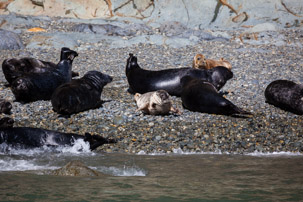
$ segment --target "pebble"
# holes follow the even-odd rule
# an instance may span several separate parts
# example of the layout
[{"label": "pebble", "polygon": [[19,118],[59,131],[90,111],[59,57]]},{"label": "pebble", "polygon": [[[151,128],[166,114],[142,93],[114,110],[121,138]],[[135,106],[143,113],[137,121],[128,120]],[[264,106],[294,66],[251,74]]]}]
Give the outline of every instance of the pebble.
[{"label": "pebble", "polygon": [[[113,145],[104,145],[100,148],[100,152],[138,153],[175,153],[190,152],[197,153],[204,152],[247,153],[256,151],[265,152],[273,152],[286,151],[303,153],[303,126],[303,117],[285,111],[265,103],[264,90],[269,83],[276,79],[288,79],[298,83],[302,83],[303,47],[295,45],[299,43],[303,44],[303,30],[297,29],[281,29],[272,35],[268,34],[264,35],[266,43],[242,43],[236,39],[241,32],[237,30],[229,31],[223,31],[224,40],[199,40],[214,37],[208,32],[196,33],[192,35],[200,38],[185,46],[179,46],[175,48],[171,46],[145,43],[129,44],[123,48],[115,47],[108,41],[89,41],[95,34],[83,34],[78,36],[91,36],[86,39],[79,38],[74,42],[82,48],[78,50],[79,56],[73,61],[73,70],[79,72],[82,77],[88,70],[98,70],[113,76],[113,81],[104,88],[101,98],[105,101],[102,107],[73,115],[69,118],[60,117],[53,111],[49,101],[39,101],[27,104],[22,104],[14,101],[14,97],[10,89],[5,86],[6,82],[2,72],[0,72],[0,96],[13,102],[13,107],[11,117],[15,119],[15,126],[38,127],[65,132],[98,134],[110,138],[117,138],[118,142]],[[234,78],[227,82],[222,90],[231,92],[225,96],[236,105],[255,114],[252,118],[245,119],[225,116],[192,112],[182,108],[182,103],[179,97],[172,97],[175,106],[184,111],[182,115],[155,116],[145,115],[136,111],[136,105],[132,95],[127,92],[128,85],[125,73],[126,61],[129,53],[134,53],[138,58],[139,65],[143,68],[153,70],[191,66],[194,55],[202,52],[207,58],[218,59],[222,57],[231,62]],[[42,44],[40,49],[36,49],[0,50],[1,57],[0,64],[5,58],[20,57],[34,57],[48,61],[57,62],[60,55],[59,51]],[[49,20],[50,21],[42,21],[43,28],[48,27],[46,35],[57,34],[66,37],[75,23]],[[17,26],[20,31],[19,36],[24,44],[28,44],[37,33],[26,32],[27,27],[21,24]],[[277,39],[288,43],[276,45],[274,38],[278,36],[284,36]],[[142,35],[149,35],[152,30],[142,30]],[[131,40],[124,40],[125,43],[131,43]],[[229,40],[225,40],[228,36],[232,36]]]}]

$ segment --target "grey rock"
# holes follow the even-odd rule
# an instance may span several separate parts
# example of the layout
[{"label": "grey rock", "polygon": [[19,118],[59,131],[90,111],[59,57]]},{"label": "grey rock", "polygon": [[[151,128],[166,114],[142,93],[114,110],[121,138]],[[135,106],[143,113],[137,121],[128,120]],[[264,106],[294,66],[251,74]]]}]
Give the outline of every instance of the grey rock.
[{"label": "grey rock", "polygon": [[61,168],[53,171],[51,173],[52,175],[63,176],[105,176],[105,174],[101,173],[90,168],[85,165],[81,162],[77,160],[70,162]]},{"label": "grey rock", "polygon": [[10,50],[23,49],[24,47],[24,46],[18,34],[15,33],[7,30],[0,29],[0,49],[5,50]]}]

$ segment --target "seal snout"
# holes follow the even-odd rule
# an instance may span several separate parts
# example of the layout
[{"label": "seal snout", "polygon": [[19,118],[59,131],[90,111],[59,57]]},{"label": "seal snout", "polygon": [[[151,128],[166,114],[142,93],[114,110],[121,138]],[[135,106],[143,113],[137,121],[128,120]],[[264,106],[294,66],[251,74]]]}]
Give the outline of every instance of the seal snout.
[{"label": "seal snout", "polygon": [[169,96],[167,92],[163,90],[160,90],[156,93],[158,93],[158,95],[161,99],[162,100],[168,100],[169,98]]}]

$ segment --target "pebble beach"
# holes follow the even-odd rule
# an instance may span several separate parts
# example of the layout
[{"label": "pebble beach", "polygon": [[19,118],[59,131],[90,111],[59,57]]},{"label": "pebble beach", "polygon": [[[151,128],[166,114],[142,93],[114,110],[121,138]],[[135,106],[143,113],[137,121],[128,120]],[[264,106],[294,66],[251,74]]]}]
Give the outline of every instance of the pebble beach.
[{"label": "pebble beach", "polygon": [[[117,144],[103,145],[97,152],[117,153],[164,154],[181,152],[194,153],[202,153],[206,152],[239,154],[257,152],[265,153],[278,152],[288,152],[303,153],[303,117],[280,109],[265,103],[264,90],[269,83],[277,79],[287,79],[299,83],[303,83],[302,69],[303,65],[303,29],[293,27],[260,34],[257,40],[247,37],[242,43],[238,37],[244,30],[220,30],[223,36],[230,36],[220,40],[195,40],[187,45],[178,47],[167,44],[147,43],[131,43],[133,36],[117,36],[127,45],[123,47],[115,45],[105,38],[96,42],[82,39],[83,34],[72,32],[78,38],[76,50],[79,55],[73,62],[73,71],[79,72],[81,78],[87,71],[97,70],[112,76],[114,80],[104,87],[101,98],[104,102],[102,107],[75,114],[68,118],[61,117],[53,111],[50,101],[39,101],[26,104],[14,102],[14,97],[10,89],[6,85],[6,81],[2,72],[0,72],[0,97],[11,101],[13,106],[11,115],[1,114],[1,118],[7,115],[15,120],[15,127],[35,127],[53,130],[83,134],[87,132],[118,140]],[[243,118],[192,112],[182,108],[181,98],[172,96],[173,104],[182,111],[182,115],[152,116],[136,111],[137,107],[132,94],[128,92],[128,84],[125,73],[125,66],[129,53],[133,53],[138,59],[139,64],[143,69],[156,70],[172,68],[191,67],[193,57],[198,53],[204,54],[207,58],[218,59],[223,57],[231,63],[234,77],[226,83],[222,90],[228,92],[225,98],[247,111],[253,113],[253,117]],[[60,50],[46,44],[40,44],[40,48],[27,47],[17,50],[0,50],[0,62],[7,58],[33,57],[48,61],[57,62],[60,56]],[[59,18],[45,19],[35,17],[36,26],[43,27],[47,34],[70,33],[73,26],[78,23],[71,21],[63,21]],[[26,31],[30,26],[23,24],[16,28],[23,43],[28,45],[41,36],[39,32],[30,32]],[[149,34],[153,36],[157,31],[138,30],[136,35]],[[95,33],[88,33],[84,36],[97,37]],[[174,37],[167,36],[168,41]]]}]

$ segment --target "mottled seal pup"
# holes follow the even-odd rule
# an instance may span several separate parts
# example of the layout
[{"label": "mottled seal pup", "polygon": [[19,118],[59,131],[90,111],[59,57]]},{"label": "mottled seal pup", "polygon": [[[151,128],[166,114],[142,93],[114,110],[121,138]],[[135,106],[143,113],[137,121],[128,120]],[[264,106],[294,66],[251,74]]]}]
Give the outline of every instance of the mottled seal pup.
[{"label": "mottled seal pup", "polygon": [[72,73],[71,74],[72,63],[73,59],[78,56],[77,52],[71,50],[66,53],[66,57],[65,57],[57,64],[56,68],[53,68],[52,71],[48,71],[41,73],[29,73],[17,78],[13,81],[11,85],[11,89],[17,101],[25,103],[40,100],[50,100],[53,93],[56,88],[62,84],[71,81]]},{"label": "mottled seal pup", "polygon": [[11,113],[12,105],[10,102],[4,99],[0,99],[0,113],[9,114]]},{"label": "mottled seal pup", "polygon": [[230,62],[229,62],[223,58],[222,58],[219,60],[206,59],[204,55],[200,54],[198,54],[194,57],[193,62],[193,68],[198,69],[211,69],[218,66],[222,66],[227,68],[227,69],[231,70],[232,66],[231,66]]},{"label": "mottled seal pup", "polygon": [[3,117],[5,118],[1,118],[0,121],[0,128],[9,128],[13,127],[14,121],[13,119],[8,117]]},{"label": "mottled seal pup", "polygon": [[100,97],[104,86],[112,81],[112,77],[108,75],[102,73],[98,71],[88,71],[82,78],[73,80],[67,83],[60,85],[54,92],[51,99],[52,106],[54,111],[60,114],[68,115],[76,113],[90,109],[93,109],[101,106],[102,104]]},{"label": "mottled seal pup", "polygon": [[112,139],[108,139],[98,135],[91,135],[88,133],[85,134],[85,136],[77,134],[71,133],[65,133],[54,131],[39,128],[21,127],[15,127],[11,128],[0,128],[0,144],[5,143],[12,147],[27,149],[35,148],[45,146],[72,146],[77,139],[82,139],[90,144],[90,149],[93,150],[100,146],[104,144],[112,143],[116,143],[116,141]]},{"label": "mottled seal pup", "polygon": [[[57,66],[57,64],[33,58],[27,57],[18,59],[17,58],[5,59],[2,64],[2,70],[5,77],[9,84],[10,85],[17,78],[29,73],[43,73],[47,71],[53,71]],[[72,57],[74,56],[69,53],[73,51],[66,47],[61,48],[60,62],[61,61],[68,58],[68,57]],[[80,74],[76,72],[72,72],[72,76],[74,77],[79,75]],[[72,60],[73,62],[73,58],[69,58]]]},{"label": "mottled seal pup", "polygon": [[160,90],[166,90],[170,95],[181,96],[181,86],[180,79],[186,75],[189,75],[193,77],[208,81],[214,85],[218,90],[222,88],[228,80],[233,77],[233,73],[225,67],[216,67],[209,70],[204,70],[189,68],[178,68],[155,71],[152,71],[143,69],[138,65],[137,61],[137,57],[133,56],[133,54],[129,54],[129,58],[127,59],[126,70],[125,70],[127,78],[129,85],[129,90],[133,93],[143,93],[155,91]]},{"label": "mottled seal pup", "polygon": [[287,80],[277,80],[270,83],[265,90],[264,95],[265,93],[266,102],[282,109],[296,114],[301,115],[303,114],[303,85],[301,84],[297,84],[294,82]]},{"label": "mottled seal pup", "polygon": [[166,115],[170,113],[168,112],[172,112],[177,114],[181,114],[181,112],[177,109],[172,106],[172,102],[168,93],[164,90],[157,90],[159,91],[150,92],[142,94],[136,93],[134,97],[139,110],[143,111],[145,114],[156,115]]},{"label": "mottled seal pup", "polygon": [[251,115],[251,113],[245,111],[236,106],[231,102],[223,97],[223,96],[219,94],[215,87],[209,82],[200,80],[189,76],[186,76],[181,79],[182,87],[182,91],[181,98],[183,106],[187,109],[191,111],[206,113],[214,114],[229,115]]}]

